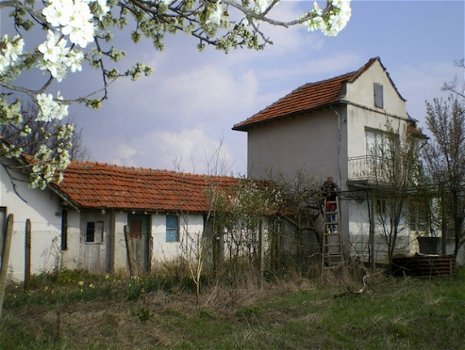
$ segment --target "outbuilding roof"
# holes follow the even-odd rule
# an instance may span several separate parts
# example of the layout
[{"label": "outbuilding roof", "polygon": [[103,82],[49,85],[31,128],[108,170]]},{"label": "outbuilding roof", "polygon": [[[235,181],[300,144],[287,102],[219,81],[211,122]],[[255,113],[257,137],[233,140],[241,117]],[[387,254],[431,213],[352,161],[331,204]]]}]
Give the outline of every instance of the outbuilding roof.
[{"label": "outbuilding roof", "polygon": [[66,198],[78,207],[100,209],[110,208],[123,210],[154,211],[168,211],[207,212],[210,208],[207,192],[209,186],[218,186],[222,188],[232,187],[238,183],[241,179],[224,176],[197,175],[171,171],[129,167],[91,162],[79,162],[73,161],[65,171],[63,181],[54,185]]},{"label": "outbuilding roof", "polygon": [[[386,72],[382,64],[379,57],[374,57],[356,71],[351,72],[328,79],[302,85],[285,96],[249,118],[235,125],[232,130],[245,131],[254,126],[279,119],[284,117],[288,117],[296,114],[326,107],[340,101],[344,94],[344,88],[346,83],[354,81],[375,62],[378,61]],[[399,95],[400,98],[403,99],[397,90],[388,73],[386,74]]]}]

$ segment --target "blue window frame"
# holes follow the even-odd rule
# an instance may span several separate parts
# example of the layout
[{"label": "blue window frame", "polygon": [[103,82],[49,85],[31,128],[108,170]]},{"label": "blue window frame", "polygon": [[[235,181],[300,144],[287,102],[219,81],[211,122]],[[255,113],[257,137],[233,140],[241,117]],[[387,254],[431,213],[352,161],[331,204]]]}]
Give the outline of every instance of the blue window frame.
[{"label": "blue window frame", "polygon": [[179,240],[179,223],[178,216],[176,215],[167,215],[166,218],[166,242],[178,242]]}]

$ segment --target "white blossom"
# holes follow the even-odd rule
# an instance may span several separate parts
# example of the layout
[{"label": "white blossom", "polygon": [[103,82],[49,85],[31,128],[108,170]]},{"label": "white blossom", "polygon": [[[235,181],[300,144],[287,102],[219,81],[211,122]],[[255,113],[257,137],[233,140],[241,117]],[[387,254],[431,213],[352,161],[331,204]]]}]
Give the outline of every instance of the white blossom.
[{"label": "white blossom", "polygon": [[20,55],[23,53],[24,42],[22,38],[17,35],[10,40],[9,35],[4,35],[0,43],[0,75],[4,74],[8,69],[10,67],[16,64]]},{"label": "white blossom", "polygon": [[47,36],[47,41],[39,45],[38,50],[42,53],[43,58],[39,63],[39,68],[43,70],[48,70],[55,79],[60,82],[65,78],[67,71],[68,66],[72,72],[81,71],[82,69],[81,64],[84,58],[83,52],[75,48],[72,50],[66,46],[67,42],[66,39],[60,37],[49,29]]},{"label": "white blossom", "polygon": [[211,14],[206,22],[206,24],[213,24],[220,25],[221,23],[221,21],[224,11],[223,5],[219,0],[216,4],[216,8],[214,12]]},{"label": "white blossom", "polygon": [[68,56],[68,60],[66,61],[66,65],[70,67],[71,72],[75,72],[83,70],[82,69],[82,62],[84,58],[84,54],[80,51],[74,50],[70,52]]},{"label": "white blossom", "polygon": [[[82,48],[86,47],[88,43],[93,42],[94,30],[93,16],[87,2],[83,0],[51,0],[46,8],[44,8],[42,12],[48,23],[57,28],[61,27],[61,30],[64,35],[69,35],[69,40],[73,43],[78,45]],[[99,5],[104,4],[104,1],[98,1]],[[106,6],[105,9],[110,10]]]},{"label": "white blossom", "polygon": [[317,2],[314,2],[313,9],[311,13],[314,17],[305,22],[309,31],[321,30],[324,35],[330,36],[334,36],[344,29],[351,17],[351,13],[350,0],[332,0],[331,4],[333,7],[332,13],[329,16],[329,18],[324,18],[323,11]]},{"label": "white blossom", "polygon": [[106,0],[97,0],[93,2],[97,2],[99,8],[98,17],[100,21],[110,10],[110,8]]},{"label": "white blossom", "polygon": [[59,101],[63,99],[58,91],[56,99],[54,99],[52,94],[37,94],[37,102],[39,106],[40,110],[36,119],[38,121],[43,121],[47,122],[56,119],[60,120],[68,115],[68,106],[62,102]]},{"label": "white blossom", "polygon": [[270,0],[254,0],[255,2],[255,11],[258,13],[262,13],[268,8],[272,1]]},{"label": "white blossom", "polygon": [[47,34],[47,40],[43,43],[38,46],[38,50],[42,53],[44,61],[48,61],[51,63],[57,63],[63,61],[63,57],[68,54],[69,50],[66,46],[67,41],[63,38],[61,38],[52,31],[50,29]]},{"label": "white blossom", "polygon": [[339,8],[339,13],[331,15],[328,21],[325,26],[321,27],[323,33],[328,36],[334,36],[344,29],[347,24],[350,20],[351,14],[350,0],[333,0],[332,3],[333,6]]}]

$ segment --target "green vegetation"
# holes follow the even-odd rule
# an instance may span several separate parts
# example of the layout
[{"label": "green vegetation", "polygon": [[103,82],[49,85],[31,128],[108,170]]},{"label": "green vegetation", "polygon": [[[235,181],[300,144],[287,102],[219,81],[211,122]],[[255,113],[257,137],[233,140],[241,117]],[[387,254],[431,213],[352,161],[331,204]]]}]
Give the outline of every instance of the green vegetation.
[{"label": "green vegetation", "polygon": [[328,284],[299,278],[269,282],[261,289],[249,287],[223,287],[217,283],[203,290],[200,306],[196,306],[194,286],[187,288],[184,280],[157,276],[129,280],[112,276],[94,276],[84,273],[65,271],[55,276],[43,275],[34,278],[31,291],[24,291],[21,286],[10,285],[4,307],[4,316],[0,323],[0,349],[149,349],[156,348],[185,349],[439,349],[463,349],[465,343],[463,333],[465,326],[465,269],[451,277],[428,279],[396,278],[378,275],[369,280],[369,287],[364,294],[349,293],[345,286]]}]

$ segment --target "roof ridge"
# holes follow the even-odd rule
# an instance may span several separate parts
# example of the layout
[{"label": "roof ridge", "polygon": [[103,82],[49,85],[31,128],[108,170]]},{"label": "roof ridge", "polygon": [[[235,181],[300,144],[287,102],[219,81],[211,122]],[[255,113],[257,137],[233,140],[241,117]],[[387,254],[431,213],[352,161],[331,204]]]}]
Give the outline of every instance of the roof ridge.
[{"label": "roof ridge", "polygon": [[185,176],[203,178],[227,178],[236,179],[238,178],[230,175],[204,174],[197,174],[188,172],[180,171],[165,169],[160,169],[145,167],[139,167],[122,165],[118,164],[94,161],[83,161],[73,160],[68,168],[73,169],[73,165],[77,167],[84,166],[89,166],[104,167],[110,170],[118,170],[134,172],[136,171],[141,172],[149,172],[163,174],[179,176]]},{"label": "roof ridge", "polygon": [[300,90],[313,86],[324,84],[333,81],[344,79],[347,77],[347,80],[352,80],[351,75],[352,76],[358,73],[358,70],[342,74],[329,78],[313,82],[306,83],[294,89],[285,95],[256,113],[250,117],[245,120],[234,125],[233,128],[239,127],[243,124],[245,124],[252,119],[263,112],[282,102],[284,100],[290,96],[296,93]]}]

